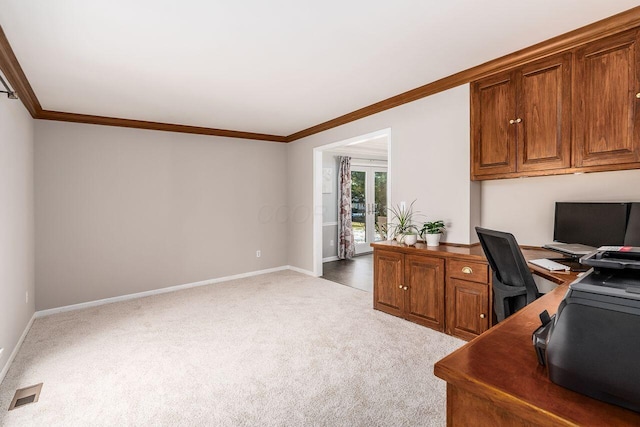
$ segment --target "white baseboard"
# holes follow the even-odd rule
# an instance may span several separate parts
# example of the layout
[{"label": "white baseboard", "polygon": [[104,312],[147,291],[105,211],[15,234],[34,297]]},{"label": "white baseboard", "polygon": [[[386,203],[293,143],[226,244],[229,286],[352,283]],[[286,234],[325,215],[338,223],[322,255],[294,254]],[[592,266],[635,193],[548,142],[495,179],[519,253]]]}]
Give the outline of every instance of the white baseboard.
[{"label": "white baseboard", "polygon": [[2,383],[9,369],[24,341],[36,317],[37,317],[35,312],[29,321],[22,334],[20,338],[4,366],[0,372],[0,384]]},{"label": "white baseboard", "polygon": [[319,277],[311,271],[303,269],[289,265],[289,266],[286,267],[290,270],[300,273],[314,277]]},{"label": "white baseboard", "polygon": [[336,256],[330,256],[332,257],[323,258],[323,263],[328,262],[336,261],[340,259]]},{"label": "white baseboard", "polygon": [[54,314],[107,304],[122,301],[134,299],[192,288],[212,284],[249,277],[275,272],[293,268],[286,266],[282,266],[273,268],[245,273],[186,284],[173,286],[147,291],[108,298],[82,303],[65,306],[49,309],[37,311],[34,316],[38,318]]}]

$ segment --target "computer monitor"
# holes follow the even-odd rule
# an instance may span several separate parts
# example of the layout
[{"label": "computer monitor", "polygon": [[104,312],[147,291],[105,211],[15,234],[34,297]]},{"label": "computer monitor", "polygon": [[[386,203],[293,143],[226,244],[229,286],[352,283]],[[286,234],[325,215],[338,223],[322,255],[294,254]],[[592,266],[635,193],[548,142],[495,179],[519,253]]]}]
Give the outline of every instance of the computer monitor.
[{"label": "computer monitor", "polygon": [[618,246],[624,244],[629,207],[630,203],[594,202],[556,202],[554,226],[554,241],[566,243],[577,243],[595,247],[606,245]]},{"label": "computer monitor", "polygon": [[633,246],[640,247],[640,203],[631,203],[627,225],[624,243],[625,246]]}]

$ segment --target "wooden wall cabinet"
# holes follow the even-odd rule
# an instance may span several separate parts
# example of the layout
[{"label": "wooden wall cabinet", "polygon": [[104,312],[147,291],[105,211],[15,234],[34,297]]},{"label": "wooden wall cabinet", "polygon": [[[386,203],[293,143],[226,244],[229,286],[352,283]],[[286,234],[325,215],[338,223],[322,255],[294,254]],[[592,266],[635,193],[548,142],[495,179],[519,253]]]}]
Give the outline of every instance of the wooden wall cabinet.
[{"label": "wooden wall cabinet", "polygon": [[640,30],[634,29],[585,44],[575,49],[496,74],[472,83],[471,89],[471,179],[476,180],[640,168]]},{"label": "wooden wall cabinet", "polygon": [[489,175],[515,173],[516,127],[512,124],[516,118],[516,85],[514,79],[514,73],[508,72],[473,83],[471,90],[471,99],[472,105],[471,114],[472,144],[471,148],[472,178]]},{"label": "wooden wall cabinet", "polygon": [[488,264],[465,260],[451,259],[447,261],[446,306],[446,333],[469,341],[489,329],[493,313]]},{"label": "wooden wall cabinet", "polygon": [[385,312],[440,331],[444,331],[444,316],[445,262],[443,258],[422,255],[406,254],[390,251],[374,250],[374,308]]},{"label": "wooden wall cabinet", "polygon": [[472,140],[471,149],[472,179],[483,179],[515,176],[523,172],[565,168],[570,166],[571,130],[570,126],[571,108],[571,53],[566,53],[531,63],[519,68],[471,83],[471,118]]},{"label": "wooden wall cabinet", "polygon": [[574,117],[574,163],[576,167],[628,164],[640,161],[640,127],[638,123],[640,96],[640,52],[638,40],[638,31],[634,30],[591,43],[576,51],[575,83],[573,100],[576,113]]}]

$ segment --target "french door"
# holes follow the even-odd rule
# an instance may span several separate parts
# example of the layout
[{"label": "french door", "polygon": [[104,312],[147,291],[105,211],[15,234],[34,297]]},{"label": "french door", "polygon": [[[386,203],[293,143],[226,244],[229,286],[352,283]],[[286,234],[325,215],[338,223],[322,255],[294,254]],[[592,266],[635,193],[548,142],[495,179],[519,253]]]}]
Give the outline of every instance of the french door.
[{"label": "french door", "polygon": [[370,243],[386,239],[387,215],[387,169],[383,167],[369,166],[351,166],[352,188],[352,228],[355,244],[355,253],[359,254],[372,251]]}]

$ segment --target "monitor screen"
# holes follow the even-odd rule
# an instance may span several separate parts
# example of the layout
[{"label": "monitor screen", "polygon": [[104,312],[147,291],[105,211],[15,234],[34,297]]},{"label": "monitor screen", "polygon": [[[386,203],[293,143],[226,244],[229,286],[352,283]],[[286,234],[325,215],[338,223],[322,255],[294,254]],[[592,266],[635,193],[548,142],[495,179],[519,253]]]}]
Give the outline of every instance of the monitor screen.
[{"label": "monitor screen", "polygon": [[592,203],[556,202],[554,228],[554,241],[566,243],[577,243],[597,247],[605,245],[623,245],[624,242],[629,203]]}]

